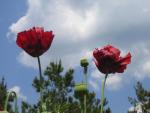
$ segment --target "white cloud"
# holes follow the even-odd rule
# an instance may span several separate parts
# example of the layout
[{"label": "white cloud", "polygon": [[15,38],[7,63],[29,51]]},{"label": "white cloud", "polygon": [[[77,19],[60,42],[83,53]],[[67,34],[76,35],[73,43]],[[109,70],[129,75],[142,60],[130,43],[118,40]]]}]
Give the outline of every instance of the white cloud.
[{"label": "white cloud", "polygon": [[123,83],[123,79],[121,75],[116,74],[114,75],[110,75],[107,80],[106,83],[107,88],[110,90],[117,90],[121,88]]},{"label": "white cloud", "polygon": [[9,91],[13,91],[18,95],[16,96],[24,101],[26,101],[27,97],[26,99],[26,95],[25,97],[21,92],[21,88],[19,86],[15,86],[11,88],[10,87]]},{"label": "white cloud", "polygon": [[94,90],[99,91],[100,87],[99,88],[101,80],[103,75],[98,71],[96,70],[92,72],[88,82],[91,87],[92,85],[92,90],[94,87]]},{"label": "white cloud", "polygon": [[88,81],[90,86],[93,86],[91,87],[95,89],[93,90],[99,91],[99,87],[100,89],[98,82],[97,81],[95,82],[94,80],[90,80]]},{"label": "white cloud", "polygon": [[[109,90],[117,90],[121,88],[123,83],[123,79],[122,76],[118,75],[120,74],[117,74],[113,75],[109,75],[106,81],[106,88]],[[95,70],[91,73],[91,77],[89,81],[89,84],[95,89],[93,90],[98,90],[96,91],[100,90],[101,83],[104,78],[105,75],[101,73],[96,69],[97,70]]]},{"label": "white cloud", "polygon": [[91,74],[91,76],[95,79],[102,79],[104,77],[104,73],[103,75],[102,73],[97,70],[99,69],[94,70]]},{"label": "white cloud", "polygon": [[[69,0],[28,0],[28,9],[25,15],[16,22],[12,24],[9,28],[11,32],[8,33],[9,37],[16,34],[21,31],[29,28],[33,26],[43,26],[47,30],[54,30],[55,37],[52,46],[48,52],[42,56],[42,65],[47,66],[50,61],[58,61],[61,57],[64,67],[75,67],[79,65],[80,58],[85,57],[92,58],[92,50],[96,47],[102,46],[108,44],[112,44],[117,47],[121,49],[125,53],[131,50],[132,58],[132,63],[129,67],[128,72],[128,76],[133,77],[137,79],[143,79],[148,76],[149,64],[146,63],[150,61],[150,46],[148,46],[150,42],[150,31],[149,33],[150,25],[150,9],[149,7],[150,1],[144,0],[111,0],[113,1],[105,0],[106,1],[98,0],[85,0],[79,1]],[[37,68],[36,61],[25,53],[21,53],[18,58],[19,62],[27,66]],[[107,84],[119,84],[123,80],[117,76],[113,76],[108,80]],[[117,89],[117,85],[113,87]]]},{"label": "white cloud", "polygon": [[132,57],[132,62],[130,66],[129,64],[128,72],[127,74],[133,77],[138,80],[142,80],[148,77],[150,77],[149,74],[150,70],[149,72],[150,67],[149,69],[150,64],[149,66],[150,58],[150,53],[149,49],[150,47],[148,43],[147,42],[143,43],[142,44],[141,42],[137,44],[132,46],[131,51],[132,54],[133,52]]},{"label": "white cloud", "polygon": [[146,73],[150,73],[150,61],[148,62],[146,62],[143,66],[143,71]]},{"label": "white cloud", "polygon": [[30,56],[26,53],[25,52],[21,52],[17,58],[19,62],[26,66],[36,68],[38,68],[38,65],[36,59]]}]

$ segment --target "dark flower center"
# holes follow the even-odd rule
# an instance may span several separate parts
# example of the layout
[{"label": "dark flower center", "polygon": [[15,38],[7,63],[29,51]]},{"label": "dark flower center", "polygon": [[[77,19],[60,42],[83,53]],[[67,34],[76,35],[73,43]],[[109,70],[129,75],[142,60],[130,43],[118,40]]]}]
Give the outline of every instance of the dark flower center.
[{"label": "dark flower center", "polygon": [[109,57],[103,57],[105,58],[101,59],[101,64],[105,70],[107,70],[108,73],[111,73],[117,69],[120,65],[121,64],[117,62],[116,59],[113,58],[113,57],[107,56]]}]

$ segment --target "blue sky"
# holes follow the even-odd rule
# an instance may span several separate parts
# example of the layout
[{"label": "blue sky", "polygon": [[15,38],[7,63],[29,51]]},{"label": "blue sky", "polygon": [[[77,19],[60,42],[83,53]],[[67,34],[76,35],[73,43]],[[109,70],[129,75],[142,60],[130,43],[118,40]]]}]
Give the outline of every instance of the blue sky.
[{"label": "blue sky", "polygon": [[81,70],[79,66],[80,58],[85,57],[89,59],[91,65],[89,71],[89,79],[90,89],[95,91],[98,97],[100,96],[101,79],[103,79],[103,75],[98,72],[92,60],[92,52],[94,48],[103,46],[107,44],[111,44],[121,49],[123,55],[130,51],[132,55],[132,61],[125,73],[109,77],[106,87],[106,96],[109,101],[109,105],[111,108],[113,113],[126,113],[130,105],[128,101],[128,96],[135,96],[133,88],[137,81],[141,81],[143,83],[144,87],[150,90],[150,86],[149,82],[150,78],[150,39],[150,9],[149,7],[150,1],[144,0],[114,0],[110,1],[92,0],[60,0],[56,1],[50,0],[29,0],[25,1],[21,0],[15,0],[11,1],[5,0],[0,0],[1,5],[0,10],[1,15],[0,18],[0,38],[1,36],[0,47],[1,54],[0,61],[1,65],[0,70],[0,77],[4,76],[7,82],[9,89],[16,89],[21,99],[26,98],[29,103],[34,103],[38,97],[31,85],[34,77],[38,75],[37,64],[36,60],[32,58],[16,46],[15,40],[17,32],[27,29],[33,26],[43,26],[47,30],[54,30],[55,38],[51,48],[47,53],[42,56],[43,69],[47,66],[50,61],[56,61],[62,58],[62,61],[66,69],[70,67],[75,68],[75,78],[77,82],[81,80]]}]

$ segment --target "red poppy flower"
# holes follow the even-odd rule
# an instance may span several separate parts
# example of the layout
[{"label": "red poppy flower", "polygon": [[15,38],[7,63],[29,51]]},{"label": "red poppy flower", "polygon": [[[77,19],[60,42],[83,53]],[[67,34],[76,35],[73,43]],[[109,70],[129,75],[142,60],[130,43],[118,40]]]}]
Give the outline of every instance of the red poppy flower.
[{"label": "red poppy flower", "polygon": [[120,50],[110,45],[105,46],[104,48],[100,49],[96,48],[93,52],[93,55],[95,59],[94,61],[96,65],[100,72],[104,73],[105,74],[114,73],[118,72],[119,73],[123,73],[127,66],[131,61],[131,54],[129,53],[123,57],[120,56]]},{"label": "red poppy flower", "polygon": [[25,31],[18,33],[16,42],[18,46],[22,48],[24,50],[30,55],[34,57],[38,57],[48,50],[51,45],[52,41],[53,41],[54,35],[52,32],[53,31],[45,31],[44,33],[44,29],[41,27],[32,27],[34,28],[27,30],[29,31]]}]

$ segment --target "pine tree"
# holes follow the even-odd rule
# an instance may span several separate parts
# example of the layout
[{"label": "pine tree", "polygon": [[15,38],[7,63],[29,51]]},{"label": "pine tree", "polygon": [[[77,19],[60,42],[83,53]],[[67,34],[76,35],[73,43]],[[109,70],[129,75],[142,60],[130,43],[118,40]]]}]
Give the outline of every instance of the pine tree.
[{"label": "pine tree", "polygon": [[[7,85],[4,78],[2,78],[0,82],[0,110],[4,110],[5,101],[7,96]],[[14,113],[12,109],[12,104],[11,104],[13,101],[14,100],[12,96],[11,98],[9,98],[8,106],[7,107],[7,111],[11,113]]]},{"label": "pine tree", "polygon": [[[46,69],[44,73],[44,75],[42,79],[42,84],[40,84],[39,78],[35,77],[35,78],[33,81],[33,85],[37,92],[41,91],[40,90],[41,85],[42,85],[43,93],[43,103],[44,101],[46,111],[52,112],[53,113],[57,113],[58,111],[61,113],[67,113],[69,109],[70,110],[76,110],[76,105],[77,106],[74,102],[73,104],[73,89],[74,85],[73,74],[74,73],[73,69],[68,69],[65,74],[63,71],[64,70],[62,66],[61,61],[59,63],[55,62],[57,63],[52,62]],[[40,104],[41,100],[37,103],[37,104],[32,106],[25,102],[22,103],[22,113],[33,113],[29,111],[35,111],[35,113],[38,111],[38,108]],[[78,111],[74,111],[76,112]]]},{"label": "pine tree", "polygon": [[[100,111],[100,99],[96,98],[96,96],[95,92],[91,92],[87,91],[86,93],[87,97],[87,113],[99,113]],[[78,101],[80,103],[78,103],[80,106],[80,111],[81,109],[82,108],[83,108],[84,101],[83,97],[83,93],[81,92],[82,93],[77,92],[77,94],[76,92],[74,96]],[[104,108],[104,113],[111,113],[111,111],[109,107],[107,106],[108,102],[105,98],[104,104],[105,110]],[[81,111],[79,112],[81,113]]]},{"label": "pine tree", "polygon": [[[143,88],[142,83],[138,82],[137,83],[135,87],[136,97],[136,98],[129,97],[129,101],[131,104],[132,105],[135,107],[136,106],[138,105],[136,104],[141,104],[142,112],[143,113],[150,113],[150,91]],[[134,111],[130,112],[127,113],[136,113],[135,109]]]},{"label": "pine tree", "polygon": [[[49,64],[49,65],[44,72],[44,76],[42,78],[42,84],[40,84],[39,78],[35,77],[35,78],[33,81],[33,86],[39,94],[40,90],[40,87],[42,87],[43,91],[43,98],[42,102],[44,103],[42,108],[51,113],[81,113],[82,98],[80,98],[80,96],[75,95],[74,92],[75,81],[74,80],[74,71],[73,69],[69,69],[64,72],[64,69],[60,60],[57,64],[57,62],[55,63],[53,62]],[[87,92],[88,98],[87,104],[88,103],[87,113],[99,113],[100,105],[100,100],[96,98],[95,93],[93,92]],[[37,113],[40,105],[41,104],[41,100],[38,100],[40,101],[36,104],[35,105],[31,105],[26,102],[22,102],[22,113]],[[111,113],[110,109],[109,108],[104,112],[107,113]]]}]

